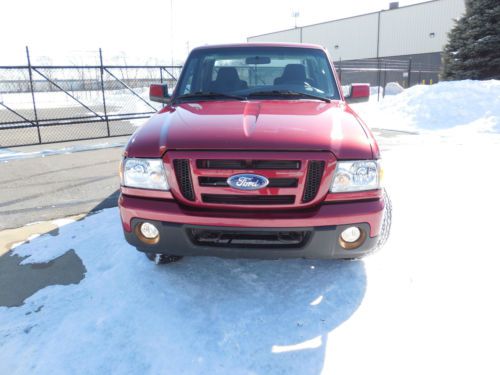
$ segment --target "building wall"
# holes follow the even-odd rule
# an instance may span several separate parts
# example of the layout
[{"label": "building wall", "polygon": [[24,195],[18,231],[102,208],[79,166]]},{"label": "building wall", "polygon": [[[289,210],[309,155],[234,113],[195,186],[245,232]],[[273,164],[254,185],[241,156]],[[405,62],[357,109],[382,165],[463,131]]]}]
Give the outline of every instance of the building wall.
[{"label": "building wall", "polygon": [[[434,0],[427,2],[384,11],[307,26],[248,38],[248,42],[299,42],[320,44],[327,48],[334,60],[352,60],[370,58],[420,54],[440,52],[446,43],[448,31],[453,27],[453,19],[460,17],[465,12],[465,0]],[[378,20],[380,16],[380,41],[377,49],[378,29]],[[432,38],[429,33],[435,33]]]},{"label": "building wall", "polygon": [[453,19],[458,17],[465,12],[465,5],[463,0],[439,0],[392,10],[381,12],[380,33],[380,57],[403,55],[428,53],[441,51],[447,42],[447,34],[453,26]]},{"label": "building wall", "polygon": [[378,12],[366,15],[338,20],[338,21],[303,27],[302,35],[304,43],[312,43],[321,45],[327,48],[332,57],[336,60],[340,58],[345,59],[357,59],[370,58],[377,55],[377,40]]},{"label": "building wall", "polygon": [[246,38],[250,42],[286,42],[301,43],[301,28],[294,28],[296,29],[291,29],[262,35],[253,37]]}]

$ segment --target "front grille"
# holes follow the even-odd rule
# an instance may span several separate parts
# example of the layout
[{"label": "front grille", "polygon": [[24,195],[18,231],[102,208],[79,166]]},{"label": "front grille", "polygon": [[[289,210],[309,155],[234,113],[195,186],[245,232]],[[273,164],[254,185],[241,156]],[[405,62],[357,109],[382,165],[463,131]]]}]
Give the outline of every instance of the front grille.
[{"label": "front grille", "polygon": [[239,205],[280,205],[293,204],[295,200],[295,195],[239,195],[217,194],[202,194],[202,198],[203,202],[208,203],[218,204]]},{"label": "front grille", "polygon": [[215,159],[204,159],[200,160],[197,160],[197,168],[202,169],[232,169],[243,170],[262,169],[287,170],[298,170],[301,166],[301,162],[297,160],[237,160]]},{"label": "front grille", "polygon": [[310,231],[284,231],[234,230],[196,229],[192,228],[188,230],[188,236],[195,245],[213,247],[238,248],[271,248],[278,249],[282,248],[286,249],[303,247],[310,236]]},{"label": "front grille", "polygon": [[[193,207],[211,209],[230,209],[232,205],[237,209],[245,211],[270,208],[278,209],[308,207],[318,202],[320,197],[327,190],[320,187],[326,175],[330,176],[329,163],[334,161],[334,156],[329,152],[295,151],[287,153],[278,153],[270,151],[229,151],[219,152],[202,150],[189,152],[172,150],[167,152],[167,158],[170,162],[170,172],[177,182],[172,181],[172,193],[183,204]],[[257,174],[269,179],[268,185],[257,191],[239,191],[230,187],[227,181],[229,177],[241,173]]]},{"label": "front grille", "polygon": [[[298,178],[270,178],[267,187],[274,188],[292,188],[298,186]],[[207,187],[227,187],[229,186],[227,182],[227,177],[199,177],[198,181],[200,186]]]},{"label": "front grille", "polygon": [[182,194],[187,200],[194,201],[195,197],[191,176],[191,172],[189,163],[189,159],[177,159],[173,161],[175,173],[180,190]]},{"label": "front grille", "polygon": [[324,170],[325,162],[323,161],[310,161],[308,167],[306,182],[303,195],[302,201],[305,203],[312,201],[316,196],[320,186]]}]

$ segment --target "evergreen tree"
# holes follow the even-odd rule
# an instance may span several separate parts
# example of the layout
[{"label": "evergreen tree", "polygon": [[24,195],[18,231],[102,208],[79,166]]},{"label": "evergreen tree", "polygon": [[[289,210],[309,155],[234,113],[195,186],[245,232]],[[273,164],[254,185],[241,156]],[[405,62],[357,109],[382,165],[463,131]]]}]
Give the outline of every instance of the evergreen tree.
[{"label": "evergreen tree", "polygon": [[500,79],[500,0],[466,0],[466,11],[464,16],[458,20],[449,34],[449,41],[443,52],[443,66],[442,79],[449,80],[472,79],[482,80],[489,79]]}]

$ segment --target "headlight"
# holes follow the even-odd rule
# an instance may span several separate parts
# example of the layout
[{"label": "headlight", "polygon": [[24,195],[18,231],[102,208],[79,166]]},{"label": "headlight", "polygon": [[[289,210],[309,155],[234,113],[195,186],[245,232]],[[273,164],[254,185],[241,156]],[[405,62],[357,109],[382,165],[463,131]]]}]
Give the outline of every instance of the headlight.
[{"label": "headlight", "polygon": [[371,190],[380,188],[381,172],[379,161],[374,160],[374,161],[361,160],[359,161],[338,161],[330,189],[332,193]]},{"label": "headlight", "polygon": [[166,174],[163,165],[163,161],[160,159],[150,159],[128,158],[124,160],[123,171],[123,178],[122,185],[129,187],[162,190],[169,190]]}]

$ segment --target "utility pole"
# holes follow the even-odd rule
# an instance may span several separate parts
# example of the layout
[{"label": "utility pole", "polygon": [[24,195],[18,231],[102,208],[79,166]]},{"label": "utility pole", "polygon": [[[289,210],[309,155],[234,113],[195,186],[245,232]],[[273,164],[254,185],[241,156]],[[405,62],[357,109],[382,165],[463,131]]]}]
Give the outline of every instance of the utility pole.
[{"label": "utility pole", "polygon": [[173,48],[174,43],[173,20],[174,19],[173,14],[173,0],[170,0],[170,22],[171,50],[170,49],[171,57],[171,66],[174,66],[174,46]]},{"label": "utility pole", "polygon": [[294,28],[297,28],[297,20],[300,15],[300,12],[295,10],[293,11],[292,12],[292,16],[294,19]]}]

